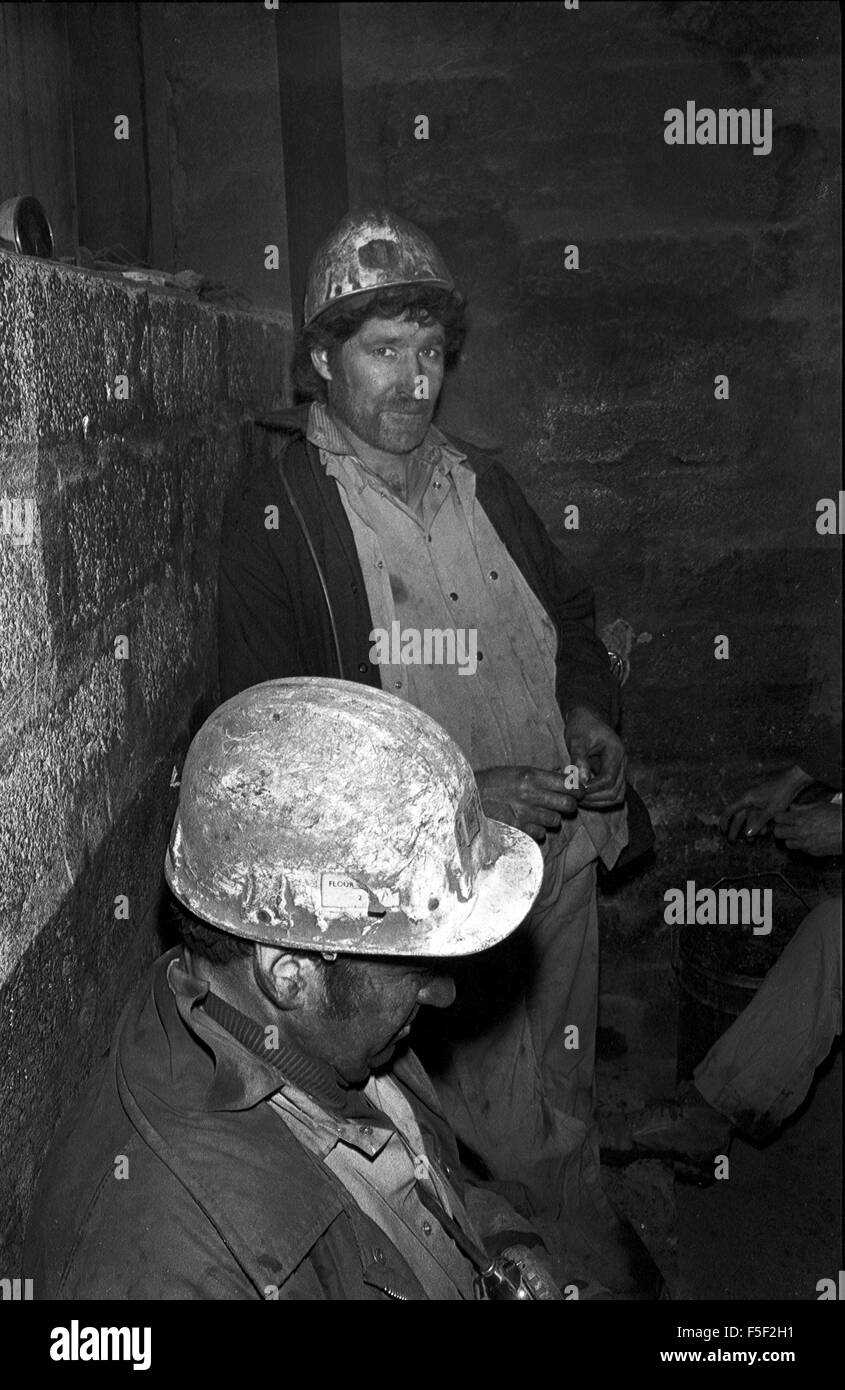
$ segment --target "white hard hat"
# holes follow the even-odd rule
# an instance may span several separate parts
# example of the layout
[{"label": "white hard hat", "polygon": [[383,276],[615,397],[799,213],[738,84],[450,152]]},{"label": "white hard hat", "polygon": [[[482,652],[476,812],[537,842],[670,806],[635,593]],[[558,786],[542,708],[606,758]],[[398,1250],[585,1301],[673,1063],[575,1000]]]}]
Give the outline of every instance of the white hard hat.
[{"label": "white hard hat", "polygon": [[165,865],[166,879],[177,898],[198,917],[236,936],[311,950],[379,956],[458,957],[485,949],[505,937],[525,918],[539,890],[544,865],[538,846],[522,832],[484,816],[471,767],[453,740],[434,720],[405,701],[358,683],[308,677],[269,681],[240,693],[215,710],[193,739],[182,770],[179,803]]}]

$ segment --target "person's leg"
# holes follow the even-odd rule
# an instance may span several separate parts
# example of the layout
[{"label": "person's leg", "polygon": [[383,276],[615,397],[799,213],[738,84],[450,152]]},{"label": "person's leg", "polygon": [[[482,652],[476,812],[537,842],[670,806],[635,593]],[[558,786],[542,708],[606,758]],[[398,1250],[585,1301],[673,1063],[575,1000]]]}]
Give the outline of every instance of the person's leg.
[{"label": "person's leg", "polygon": [[841,899],[823,902],[805,918],[747,1006],[705,1056],[693,1073],[693,1080],[677,1100],[658,1103],[636,1112],[605,1116],[601,1124],[601,1155],[604,1162],[625,1163],[646,1155],[674,1160],[682,1173],[688,1161],[692,1166],[689,1176],[711,1172],[714,1157],[727,1151],[734,1128],[753,1138],[764,1138],[776,1130],[806,1097],[818,1064],[826,1057],[841,1026],[841,980],[842,958]]},{"label": "person's leg", "polygon": [[469,958],[456,972],[457,1000],[448,1013],[426,1020],[424,1033],[416,1045],[436,1084],[444,1111],[462,1142],[480,1157],[493,1178],[522,1185],[534,1210],[550,1209],[558,1202],[565,1162],[583,1148],[591,1119],[598,974],[598,940],[595,899],[595,852],[585,832],[578,830],[570,845],[548,856],[543,886],[531,914],[512,937],[481,957]]},{"label": "person's leg", "polygon": [[724,1114],[743,1132],[760,1137],[775,1130],[805,1099],[817,1066],[827,1056],[835,1036],[841,1031],[842,899],[822,903],[805,918],[751,1001],[693,1072],[694,1086],[710,1106]]},{"label": "person's leg", "polygon": [[470,959],[456,976],[457,1000],[452,1009],[427,1020],[426,1036],[416,1045],[438,1091],[442,1107],[461,1141],[481,1158],[490,1176],[505,1187],[514,1205],[536,1219],[568,1278],[590,1277],[627,1297],[637,1297],[637,1285],[654,1286],[657,1273],[630,1231],[622,1226],[602,1189],[593,1114],[595,1041],[598,1001],[598,936],[595,879],[595,851],[585,831],[579,829],[568,846],[548,858],[542,890],[529,917],[509,940],[477,959]]}]

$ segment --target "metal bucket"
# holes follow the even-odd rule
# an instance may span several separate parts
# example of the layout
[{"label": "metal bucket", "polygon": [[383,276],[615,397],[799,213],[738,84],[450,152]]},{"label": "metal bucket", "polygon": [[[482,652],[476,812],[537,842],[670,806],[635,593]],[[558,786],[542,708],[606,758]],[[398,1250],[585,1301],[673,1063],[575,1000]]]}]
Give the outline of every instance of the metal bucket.
[{"label": "metal bucket", "polygon": [[677,1081],[689,1080],[695,1067],[751,1000],[769,969],[774,965],[803,918],[813,908],[778,872],[721,879],[714,887],[766,879],[779,880],[779,887],[773,887],[773,924],[770,936],[756,936],[741,926],[675,927],[673,931],[673,963],[679,986]]}]

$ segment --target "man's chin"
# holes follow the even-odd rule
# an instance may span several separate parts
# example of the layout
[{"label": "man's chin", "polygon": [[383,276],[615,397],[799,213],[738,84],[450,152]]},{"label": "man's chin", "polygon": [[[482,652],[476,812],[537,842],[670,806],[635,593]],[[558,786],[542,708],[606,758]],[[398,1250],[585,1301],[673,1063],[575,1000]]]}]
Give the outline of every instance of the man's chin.
[{"label": "man's chin", "polygon": [[415,415],[404,424],[399,418],[393,417],[395,423],[388,423],[382,418],[378,447],[386,452],[398,454],[411,454],[424,442],[429,426],[429,420]]},{"label": "man's chin", "polygon": [[368,1061],[369,1067],[371,1071],[375,1071],[385,1066],[392,1058],[396,1050],[398,1044],[395,1040],[377,1053],[371,1055]]}]

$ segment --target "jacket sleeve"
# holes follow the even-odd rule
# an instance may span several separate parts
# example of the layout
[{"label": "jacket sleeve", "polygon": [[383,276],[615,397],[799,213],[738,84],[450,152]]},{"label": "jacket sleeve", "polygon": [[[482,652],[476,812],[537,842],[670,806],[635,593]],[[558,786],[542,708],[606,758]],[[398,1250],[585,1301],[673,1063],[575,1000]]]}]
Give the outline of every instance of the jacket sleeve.
[{"label": "jacket sleeve", "polygon": [[277,498],[257,481],[249,485],[223,535],[219,566],[218,625],[218,664],[221,700],[225,701],[246,688],[271,679],[306,674],[288,581],[273,544],[280,534],[265,528],[265,507]]},{"label": "jacket sleeve", "polygon": [[[534,587],[556,625],[559,635],[557,698],[564,714],[574,705],[587,705],[613,727],[618,723],[620,712],[619,691],[611,670],[607,650],[595,632],[594,592],[578,568],[566,559],[510,474],[499,465],[490,465],[491,480],[502,495],[505,514],[510,517],[526,562],[526,569],[533,567],[538,584]],[[501,537],[510,548],[507,533]],[[532,576],[526,572],[525,577],[531,583]]]}]

